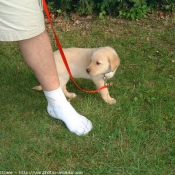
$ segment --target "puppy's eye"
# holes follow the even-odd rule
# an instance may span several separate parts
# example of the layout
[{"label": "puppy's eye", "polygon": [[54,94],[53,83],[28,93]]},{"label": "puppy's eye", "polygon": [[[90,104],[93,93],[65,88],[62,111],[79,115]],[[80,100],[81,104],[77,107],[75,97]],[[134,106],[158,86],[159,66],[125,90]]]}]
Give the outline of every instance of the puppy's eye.
[{"label": "puppy's eye", "polygon": [[102,63],[96,62],[96,65],[100,65]]}]

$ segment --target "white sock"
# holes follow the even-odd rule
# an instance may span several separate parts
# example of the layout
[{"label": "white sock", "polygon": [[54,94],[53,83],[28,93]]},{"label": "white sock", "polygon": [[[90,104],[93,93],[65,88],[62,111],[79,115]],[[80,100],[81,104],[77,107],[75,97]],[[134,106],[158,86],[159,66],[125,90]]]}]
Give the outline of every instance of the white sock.
[{"label": "white sock", "polygon": [[51,91],[44,91],[44,93],[48,102],[47,110],[50,116],[54,117],[54,118],[62,120],[66,125],[70,131],[78,135],[84,135],[88,133],[92,128],[92,124],[90,120],[76,112],[74,108],[72,106],[67,100],[60,86],[58,89]]}]

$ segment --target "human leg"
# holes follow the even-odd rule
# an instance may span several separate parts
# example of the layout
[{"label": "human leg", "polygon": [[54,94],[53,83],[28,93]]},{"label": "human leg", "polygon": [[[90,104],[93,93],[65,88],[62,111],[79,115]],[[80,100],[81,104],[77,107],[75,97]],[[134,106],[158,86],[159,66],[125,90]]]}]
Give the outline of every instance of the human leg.
[{"label": "human leg", "polygon": [[65,97],[60,87],[56,67],[52,50],[49,38],[46,32],[43,32],[43,33],[35,37],[25,40],[19,41],[19,46],[24,59],[28,65],[33,71],[38,80],[43,88],[48,104],[47,110],[49,114],[50,115],[55,118],[58,119],[62,120],[66,125],[70,131],[78,135],[84,135],[88,133],[92,128],[92,124],[90,120],[76,112],[75,110]]},{"label": "human leg", "polygon": [[29,39],[25,40],[18,41],[20,50],[22,54],[24,59],[28,65],[33,71],[36,77],[41,84],[43,90],[48,91],[54,90],[58,88],[59,87],[59,83],[54,57],[51,46],[49,38],[46,31],[45,31],[39,35]]},{"label": "human leg", "polygon": [[44,93],[48,102],[48,113],[53,117],[62,120],[66,125],[70,131],[80,135],[86,134],[92,129],[92,125],[90,121],[86,118],[77,113],[65,97],[60,86],[57,73],[52,50],[48,35],[45,30],[43,13],[42,12],[41,0],[40,1],[32,0],[19,1],[13,0],[8,1],[4,0],[0,0],[0,41],[18,41],[21,52],[26,62],[33,71],[44,90]]}]

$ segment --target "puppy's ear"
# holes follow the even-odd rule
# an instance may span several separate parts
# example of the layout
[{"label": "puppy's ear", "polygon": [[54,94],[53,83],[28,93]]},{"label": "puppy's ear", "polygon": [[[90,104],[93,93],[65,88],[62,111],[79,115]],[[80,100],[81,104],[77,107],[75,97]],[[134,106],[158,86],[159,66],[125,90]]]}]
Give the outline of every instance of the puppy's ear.
[{"label": "puppy's ear", "polygon": [[113,72],[116,70],[116,67],[117,69],[120,64],[120,59],[117,54],[114,54],[108,58],[109,60],[110,65],[112,73]]}]

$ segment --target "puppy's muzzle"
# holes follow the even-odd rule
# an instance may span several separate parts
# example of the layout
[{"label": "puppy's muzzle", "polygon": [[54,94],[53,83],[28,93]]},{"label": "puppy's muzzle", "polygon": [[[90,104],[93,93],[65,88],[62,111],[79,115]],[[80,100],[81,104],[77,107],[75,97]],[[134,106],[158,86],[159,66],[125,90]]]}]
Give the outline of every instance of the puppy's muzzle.
[{"label": "puppy's muzzle", "polygon": [[90,69],[87,68],[86,71],[89,75],[90,72]]}]

